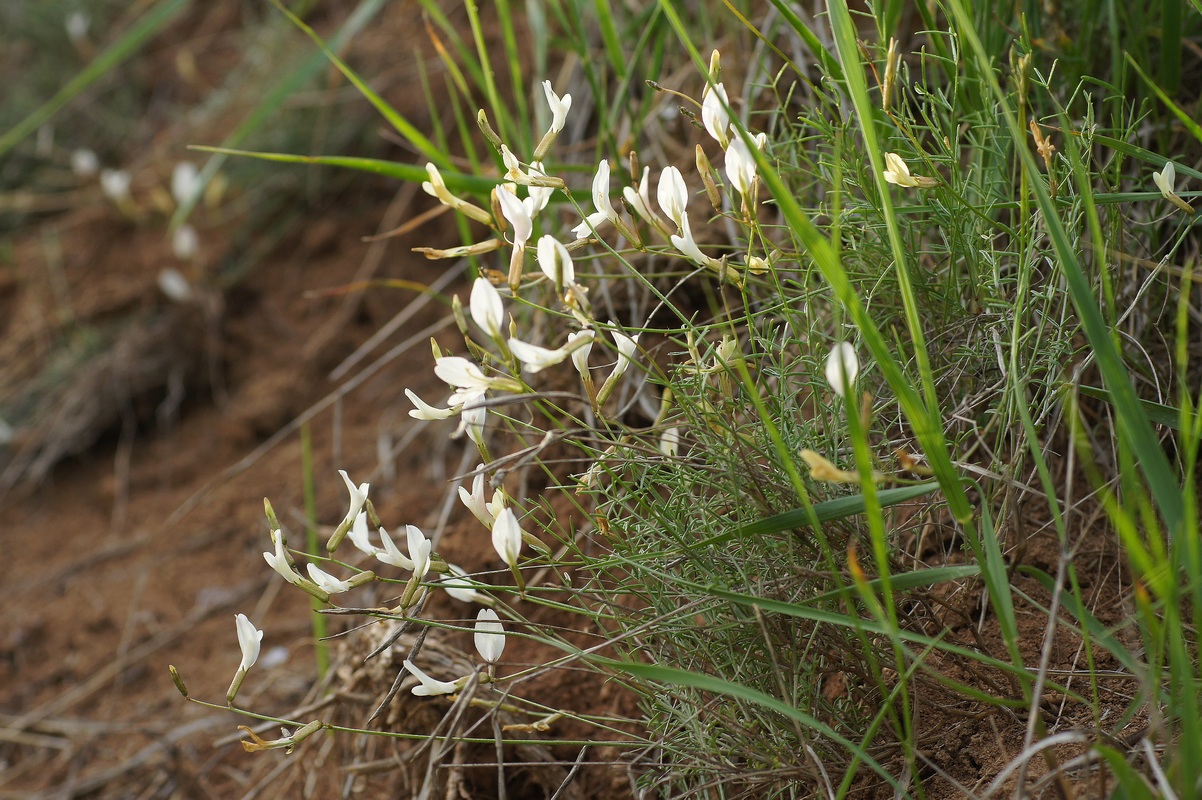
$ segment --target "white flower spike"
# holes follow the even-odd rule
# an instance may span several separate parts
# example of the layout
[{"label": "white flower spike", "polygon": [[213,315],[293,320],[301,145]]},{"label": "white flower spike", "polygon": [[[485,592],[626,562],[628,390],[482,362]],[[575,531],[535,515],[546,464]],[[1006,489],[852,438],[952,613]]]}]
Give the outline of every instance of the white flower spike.
[{"label": "white flower spike", "polygon": [[505,646],[505,639],[504,628],[497,615],[492,609],[486,608],[479,611],[475,625],[474,640],[475,646],[478,652],[487,663],[494,664],[500,659]]},{"label": "white flower spike", "polygon": [[264,632],[255,628],[246,615],[240,613],[235,616],[237,633],[242,656],[241,663],[239,669],[244,672],[250,669],[256,662],[260,652],[261,642]]},{"label": "white flower spike", "polygon": [[834,392],[841,397],[846,397],[848,392],[852,389],[859,370],[859,362],[854,348],[849,342],[841,342],[833,347],[826,362],[825,375]]},{"label": "white flower spike", "polygon": [[1170,161],[1165,163],[1162,171],[1153,173],[1153,181],[1164,197],[1180,209],[1190,214],[1194,213],[1193,206],[1176,194],[1175,187],[1176,179],[1174,162]]}]

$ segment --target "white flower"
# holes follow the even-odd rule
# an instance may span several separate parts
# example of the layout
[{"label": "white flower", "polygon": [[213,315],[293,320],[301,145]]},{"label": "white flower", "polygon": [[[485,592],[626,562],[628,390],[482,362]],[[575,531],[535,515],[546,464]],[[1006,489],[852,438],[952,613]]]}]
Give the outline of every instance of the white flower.
[{"label": "white flower", "polygon": [[177,205],[182,205],[190,200],[199,188],[199,177],[197,167],[190,161],[181,161],[174,166],[171,182],[171,193]]},{"label": "white flower", "polygon": [[65,18],[64,25],[67,35],[72,42],[78,44],[85,40],[90,26],[90,17],[85,11],[75,11]]},{"label": "white flower", "polygon": [[504,323],[504,309],[501,295],[489,280],[483,277],[478,277],[473,284],[470,299],[470,312],[473,319],[476,323],[487,335],[495,340],[499,340],[502,336],[502,330]]},{"label": "white flower", "polygon": [[650,168],[645,166],[640,179],[637,191],[632,187],[628,186],[623,188],[623,195],[633,210],[647,222],[654,226],[659,227],[663,224],[658,216],[651,207],[650,202],[649,182]]},{"label": "white flower", "polygon": [[599,164],[592,183],[592,199],[596,211],[588,216],[584,221],[573,229],[573,233],[579,238],[587,237],[603,221],[607,220],[612,223],[617,220],[618,216],[609,199],[610,167],[608,160],[604,158]]},{"label": "white flower", "polygon": [[565,94],[561,97],[554,92],[550,80],[544,80],[542,84],[546,98],[552,114],[550,129],[553,133],[560,133],[565,123],[567,114],[571,106],[572,99],[570,94]]},{"label": "white flower", "polygon": [[664,169],[661,173],[657,190],[657,199],[662,210],[676,225],[678,229],[683,228],[689,198],[686,184],[678,167],[672,166]]},{"label": "white flower", "polygon": [[193,297],[193,289],[187,278],[174,268],[166,268],[161,270],[157,278],[157,284],[164,295],[174,302],[184,303]]},{"label": "white flower", "polygon": [[274,543],[275,553],[264,552],[263,555],[267,563],[288,582],[294,585],[300,585],[305,579],[291,566],[284,549],[282,531],[274,530],[269,533]]},{"label": "white flower", "polygon": [[1170,161],[1165,163],[1161,172],[1154,172],[1152,176],[1155,184],[1163,196],[1179,208],[1189,213],[1194,213],[1193,207],[1186,201],[1176,194],[1175,187],[1176,176],[1174,163]]},{"label": "white flower", "polygon": [[539,239],[536,254],[539,267],[558,289],[569,287],[575,284],[573,261],[565,246],[552,235],[544,235]]},{"label": "white flower", "polygon": [[385,529],[380,527],[379,532],[384,546],[382,551],[378,550],[374,553],[375,558],[382,562],[406,571],[412,571],[416,565],[409,557],[402,553]]},{"label": "white flower", "polygon": [[345,470],[338,470],[349,492],[350,500],[347,513],[338,528],[344,527],[349,531],[356,518],[363,509],[367,499],[370,484],[364,483],[356,487],[349,477]]},{"label": "white flower", "polygon": [[479,611],[475,626],[474,639],[475,647],[483,659],[490,664],[498,661],[505,647],[505,640],[504,629],[497,615],[492,609],[484,608]]},{"label": "white flower", "polygon": [[508,339],[509,347],[514,356],[523,363],[525,371],[532,373],[536,373],[548,367],[559,363],[577,350],[591,345],[591,337],[585,338],[569,336],[568,343],[554,350],[535,345],[513,338]]},{"label": "white flower", "polygon": [[740,195],[749,196],[756,176],[756,163],[753,155],[748,147],[741,137],[736,137],[730,142],[725,154],[725,165],[727,176]]},{"label": "white flower", "polygon": [[611,333],[619,352],[617,361],[609,379],[615,380],[624,374],[636,352],[638,335],[631,337],[613,328]]},{"label": "white flower", "polygon": [[[529,185],[528,190],[528,196],[523,202],[532,218],[545,208],[555,190],[552,186],[545,186]],[[530,165],[529,179],[548,178],[541,162],[533,161]]]},{"label": "white flower", "polygon": [[449,596],[461,602],[469,603],[474,602],[483,603],[488,601],[488,597],[476,591],[472,582],[465,571],[456,565],[447,563],[450,576],[442,578],[439,585],[443,587]]},{"label": "white flower", "polygon": [[721,273],[724,266],[721,261],[706,255],[701,251],[692,234],[687,214],[682,216],[680,223],[681,235],[672,235],[669,240],[677,250],[695,262]]},{"label": "white flower", "polygon": [[99,170],[99,161],[95,152],[90,149],[82,148],[74,151],[71,156],[71,168],[76,177],[83,179],[91,178],[97,174]]},{"label": "white flower", "polygon": [[478,399],[494,386],[495,381],[484,375],[478,366],[466,358],[455,356],[445,356],[436,359],[435,374],[455,390],[449,401],[449,405],[466,405],[469,401]]},{"label": "white flower", "polygon": [[576,333],[570,333],[568,337],[569,343],[582,342],[572,350],[571,356],[574,367],[584,380],[591,377],[588,363],[592,345],[595,337],[595,332],[591,329],[586,329]]},{"label": "white flower", "polygon": [[473,514],[479,521],[487,527],[492,527],[494,516],[489,509],[484,493],[485,489],[484,464],[479,464],[472,482],[472,489],[470,493],[464,486],[460,485],[458,491],[461,501]]},{"label": "white flower", "polygon": [[905,161],[895,153],[886,153],[885,158],[887,166],[882,175],[886,182],[908,188],[919,187],[927,188],[938,185],[938,180],[929,177],[912,175]]},{"label": "white flower", "polygon": [[462,200],[450,192],[436,166],[428,162],[425,167],[430,180],[422,183],[422,188],[425,193],[436,198],[442,203],[486,225],[491,225],[493,220],[491,214],[478,206]]},{"label": "white flower", "polygon": [[659,447],[661,453],[668,457],[675,457],[678,453],[680,442],[680,431],[679,427],[674,426],[666,429],[661,436]]},{"label": "white flower", "polygon": [[191,260],[196,257],[199,249],[199,235],[193,226],[185,224],[177,227],[172,236],[172,249],[175,256],[182,260]]},{"label": "white flower", "polygon": [[414,564],[413,571],[415,577],[421,578],[428,572],[430,564],[430,555],[432,544],[418,527],[407,524],[406,528],[410,558]]},{"label": "white flower", "polygon": [[826,362],[825,375],[834,392],[841,397],[845,397],[847,393],[853,386],[859,370],[858,359],[854,348],[849,342],[841,342],[833,347]]},{"label": "white flower", "polygon": [[100,172],[100,183],[102,191],[106,197],[115,202],[120,203],[126,201],[130,198],[130,192],[131,176],[127,171],[106,169]]},{"label": "white flower", "polygon": [[521,167],[521,163],[505,144],[501,144],[501,154],[503,163],[507,170],[506,177],[511,181],[518,183],[525,183],[529,181],[529,176]]},{"label": "white flower", "polygon": [[453,435],[458,436],[466,432],[469,439],[479,447],[482,446],[487,413],[487,407],[480,403],[480,396],[465,402],[460,417],[460,423]]},{"label": "white flower", "polygon": [[362,511],[357,516],[348,534],[348,537],[356,548],[368,556],[373,556],[377,553],[379,549],[372,545],[370,539],[370,530],[368,526],[368,515],[366,511]]},{"label": "white flower", "polygon": [[707,86],[703,94],[702,107],[702,120],[705,128],[710,134],[724,149],[728,147],[730,141],[729,136],[730,119],[727,110],[729,102],[726,90],[720,82],[711,86]]},{"label": "white flower", "polygon": [[260,652],[261,642],[264,632],[255,628],[253,624],[244,614],[240,613],[235,616],[238,639],[242,655],[241,663],[239,669],[244,672],[250,669],[256,662]]},{"label": "white flower", "polygon": [[307,563],[307,570],[310,577],[315,584],[328,594],[332,595],[350,590],[352,587],[350,582],[340,580],[316,566],[313,562]]},{"label": "white flower", "polygon": [[512,509],[506,508],[497,515],[492,527],[492,540],[494,548],[502,560],[512,569],[516,570],[518,558],[522,546],[523,532],[519,522]]},{"label": "white flower", "polygon": [[471,677],[465,676],[454,681],[439,681],[432,678],[418,668],[406,658],[403,663],[405,668],[421,682],[410,691],[416,696],[434,696],[454,693],[463,687]]},{"label": "white flower", "polygon": [[494,193],[501,208],[502,214],[509,223],[513,231],[513,244],[515,248],[523,249],[532,234],[533,228],[532,216],[528,207],[512,192],[503,185],[495,188]]},{"label": "white flower", "polygon": [[441,409],[430,405],[426,403],[411,390],[405,389],[405,394],[416,407],[408,412],[411,417],[422,420],[439,420],[449,418],[459,412],[455,408]]}]

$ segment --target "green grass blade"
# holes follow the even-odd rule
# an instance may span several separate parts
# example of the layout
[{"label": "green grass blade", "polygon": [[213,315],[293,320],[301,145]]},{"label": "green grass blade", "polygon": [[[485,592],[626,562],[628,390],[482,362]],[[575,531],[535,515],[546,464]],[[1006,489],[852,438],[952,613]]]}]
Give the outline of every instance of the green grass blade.
[{"label": "green grass blade", "polygon": [[100,53],[74,78],[59,90],[53,97],[22,120],[0,138],[0,157],[46,122],[90,85],[132,56],[189,4],[189,0],[162,0],[137,20],[133,27],[118,40]]}]

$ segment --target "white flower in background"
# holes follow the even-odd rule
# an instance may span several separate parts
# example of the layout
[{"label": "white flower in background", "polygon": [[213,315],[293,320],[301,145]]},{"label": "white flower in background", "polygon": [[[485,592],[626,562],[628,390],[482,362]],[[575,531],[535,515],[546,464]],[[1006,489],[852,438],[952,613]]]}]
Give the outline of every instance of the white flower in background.
[{"label": "white flower in background", "polygon": [[619,218],[609,199],[610,167],[608,160],[604,158],[599,164],[592,183],[592,196],[595,212],[591,214],[581,223],[573,229],[573,234],[578,238],[584,238],[588,236],[604,221],[613,222]]},{"label": "white flower in background", "polygon": [[827,359],[825,369],[825,376],[833,391],[841,397],[846,397],[848,392],[852,389],[859,370],[859,362],[854,348],[849,342],[841,342],[833,347]]},{"label": "white flower in background", "polygon": [[362,511],[357,516],[348,534],[348,538],[359,551],[369,556],[373,556],[380,550],[370,542],[370,532],[367,511]]},{"label": "white flower in background", "polygon": [[1155,184],[1163,196],[1180,209],[1191,214],[1195,213],[1193,207],[1176,193],[1175,188],[1176,178],[1174,162],[1168,161],[1160,172],[1154,172],[1152,177]]},{"label": "white flower in background", "polygon": [[496,517],[492,527],[492,540],[494,548],[500,557],[510,568],[516,572],[518,559],[522,545],[523,531],[512,508],[504,508]]},{"label": "white flower in background", "polygon": [[463,569],[453,564],[447,564],[450,575],[442,578],[439,585],[454,599],[466,603],[489,603],[489,598],[475,590],[474,586],[480,584],[474,584]]},{"label": "white flower in background", "polygon": [[198,191],[200,187],[199,175],[196,167],[191,161],[181,161],[174,167],[171,180],[171,193],[177,205],[182,205],[189,201]]},{"label": "white flower in background", "polygon": [[453,435],[458,436],[465,433],[471,441],[479,447],[483,447],[483,438],[488,408],[481,403],[482,396],[478,396],[465,402],[460,415],[460,423]]},{"label": "white flower in background", "polygon": [[255,628],[246,615],[240,613],[235,616],[237,633],[242,656],[239,670],[243,672],[248,671],[256,662],[260,652],[261,642],[264,632]]},{"label": "white flower in background", "polygon": [[[471,493],[462,484],[458,488],[459,497],[464,505],[481,523],[490,528],[494,522],[495,516],[485,496],[485,487],[484,464],[479,464],[476,469],[476,473],[473,478]],[[494,499],[498,492],[494,491]]]},{"label": "white flower in background", "polygon": [[103,194],[111,200],[119,204],[126,202],[130,199],[131,176],[127,171],[106,169],[100,172],[100,183]]},{"label": "white flower in background", "polygon": [[651,207],[649,185],[650,167],[644,166],[637,190],[633,187],[628,186],[623,188],[623,195],[633,210],[647,222],[658,229],[662,229],[665,225]]},{"label": "white flower in background", "polygon": [[409,557],[402,553],[385,529],[380,527],[379,531],[383,545],[383,550],[374,551],[375,558],[381,562],[408,571],[412,571],[416,565]]},{"label": "white flower in background", "polygon": [[71,167],[72,171],[77,178],[84,179],[88,179],[96,176],[99,171],[99,161],[95,152],[90,149],[82,148],[74,151],[71,156]]},{"label": "white flower in background", "polygon": [[189,261],[195,258],[199,250],[199,235],[193,226],[184,223],[176,228],[172,236],[172,247],[173,253],[178,259]]},{"label": "white flower in background", "polygon": [[449,401],[449,405],[464,405],[483,396],[497,381],[486,376],[476,364],[465,358],[457,356],[444,356],[436,359],[435,374],[455,390]]},{"label": "white flower in background", "polygon": [[414,696],[435,696],[455,693],[465,686],[471,676],[465,676],[454,681],[441,681],[433,679],[407,659],[402,662],[406,669],[419,680],[419,685],[413,687],[411,691]]},{"label": "white flower in background", "polygon": [[470,299],[470,312],[473,319],[480,328],[491,338],[499,341],[502,337],[502,330],[504,323],[504,309],[501,295],[489,280],[483,277],[478,277],[473,284]]},{"label": "white flower in background", "polygon": [[661,453],[668,457],[675,457],[678,453],[681,439],[679,427],[674,426],[666,429],[661,436],[659,447]]},{"label": "white flower in background", "polygon": [[71,42],[77,45],[85,41],[90,27],[90,17],[85,11],[75,11],[67,16],[64,21],[64,28]]},{"label": "white flower in background", "polygon": [[909,188],[917,187],[928,188],[938,185],[939,181],[929,177],[912,175],[905,161],[895,153],[885,153],[886,166],[883,175],[886,182]]},{"label": "white flower in background", "polygon": [[340,580],[316,566],[313,562],[307,563],[307,571],[312,581],[326,593],[331,595],[348,591],[352,588],[351,582]]},{"label": "white flower in background", "polygon": [[270,534],[276,552],[264,552],[263,556],[270,567],[283,577],[286,581],[294,585],[301,585],[305,579],[294,569],[289,561],[284,547],[282,531],[272,530]]},{"label": "white flower in background", "polygon": [[566,247],[553,236],[545,235],[539,239],[536,254],[538,263],[542,271],[553,283],[559,291],[575,284],[574,267],[572,259]]},{"label": "white flower in background", "polygon": [[562,130],[571,106],[572,99],[570,94],[565,94],[561,97],[555,93],[550,80],[544,80],[542,84],[546,98],[552,114],[552,121],[550,127],[550,131],[557,134]]},{"label": "white flower in background", "polygon": [[406,529],[408,544],[409,554],[414,566],[412,568],[415,578],[422,578],[429,571],[432,543],[417,526],[407,524]]},{"label": "white flower in background", "polygon": [[675,224],[678,230],[684,227],[689,196],[686,184],[680,171],[677,167],[671,166],[664,169],[661,173],[657,190],[657,198],[661,209]]},{"label": "white flower in background", "polygon": [[512,228],[513,244],[516,249],[524,249],[533,231],[533,222],[529,208],[508,188],[511,184],[495,187],[494,194],[500,206],[503,215]]},{"label": "white flower in background", "polygon": [[436,166],[429,162],[425,165],[429,180],[422,183],[421,187],[425,193],[438,199],[442,204],[450,207],[469,217],[486,225],[492,225],[493,221],[490,213],[480,207],[459,198],[450,192]]},{"label": "white flower in background", "polygon": [[405,389],[405,394],[416,407],[408,412],[411,417],[422,420],[437,420],[446,419],[457,414],[459,409],[455,408],[442,409],[432,406],[426,403],[411,390]]},{"label": "white flower in background", "polygon": [[503,626],[493,609],[486,608],[479,611],[475,625],[474,640],[475,647],[483,659],[490,664],[497,662],[502,655],[506,642]]},{"label": "white flower in background", "polygon": [[729,103],[727,92],[721,82],[711,86],[707,86],[703,94],[702,107],[702,117],[703,125],[713,138],[719,142],[724,150],[728,147],[730,140],[729,135],[730,119],[727,110]]},{"label": "white flower in background", "polygon": [[157,282],[159,288],[167,298],[178,303],[188,302],[193,296],[193,288],[185,276],[174,268],[165,268],[158,273]]}]

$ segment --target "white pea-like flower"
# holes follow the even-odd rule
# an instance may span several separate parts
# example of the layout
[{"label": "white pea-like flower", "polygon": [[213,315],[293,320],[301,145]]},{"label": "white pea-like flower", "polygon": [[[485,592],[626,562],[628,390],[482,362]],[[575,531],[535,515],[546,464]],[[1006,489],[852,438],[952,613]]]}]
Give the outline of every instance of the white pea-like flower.
[{"label": "white pea-like flower", "polygon": [[469,217],[487,225],[491,225],[493,220],[491,214],[478,206],[463,200],[451,193],[436,165],[427,161],[425,167],[429,180],[422,183],[421,187],[425,193],[438,199],[442,204],[452,208]]},{"label": "white pea-like flower", "polygon": [[614,223],[619,218],[609,199],[610,167],[608,159],[604,159],[599,162],[592,184],[592,196],[595,212],[591,214],[581,223],[573,229],[573,233],[579,238],[586,237],[604,221]]},{"label": "white pea-like flower", "polygon": [[458,691],[465,685],[471,676],[465,676],[454,681],[440,681],[432,678],[407,659],[402,662],[406,669],[419,680],[419,685],[413,687],[411,693],[416,696],[435,696],[454,693]]},{"label": "white pea-like flower", "polygon": [[264,552],[263,556],[270,567],[283,577],[288,583],[300,586],[305,579],[291,566],[284,548],[282,531],[274,530],[269,533],[273,541],[275,552]]},{"label": "white pea-like flower", "polygon": [[1153,181],[1163,196],[1177,207],[1193,215],[1194,211],[1192,206],[1177,194],[1175,190],[1176,178],[1175,164],[1169,160],[1164,166],[1160,172],[1154,172],[1152,176]]},{"label": "white pea-like flower", "polygon": [[552,235],[544,235],[539,239],[536,254],[537,260],[541,270],[554,284],[560,290],[570,287],[575,284],[574,269],[573,261],[566,247]]},{"label": "white pea-like flower", "polygon": [[670,240],[673,246],[685,256],[703,266],[707,267],[720,273],[725,269],[721,261],[705,254],[701,251],[692,234],[687,213],[681,217],[680,225],[681,235],[671,235]]},{"label": "white pea-like flower", "polygon": [[316,566],[313,562],[307,563],[307,571],[312,581],[326,593],[331,595],[348,591],[352,588],[351,582],[340,580]]},{"label": "white pea-like flower", "polygon": [[662,170],[657,189],[657,199],[661,209],[675,224],[678,229],[684,228],[689,196],[687,186],[679,169],[673,165]]},{"label": "white pea-like flower", "polygon": [[744,141],[741,137],[735,137],[726,149],[725,158],[726,175],[739,194],[745,197],[750,195],[757,172],[757,168],[754,156]]},{"label": "white pea-like flower", "polygon": [[428,421],[446,419],[457,414],[458,408],[451,408],[443,409],[432,406],[426,403],[411,390],[405,388],[404,393],[416,407],[408,412],[412,418]]},{"label": "white pea-like flower", "polygon": [[131,176],[128,171],[120,170],[105,169],[100,172],[100,183],[103,194],[114,202],[119,204],[128,201],[130,197]]},{"label": "white pea-like flower", "polygon": [[246,615],[240,613],[235,615],[237,635],[242,656],[239,670],[243,672],[248,671],[256,662],[260,652],[261,642],[264,632],[255,628],[254,624],[250,621]]},{"label": "white pea-like flower", "polygon": [[368,515],[366,511],[361,511],[357,516],[350,530],[347,534],[353,545],[361,552],[369,556],[373,556],[380,550],[370,542],[370,531],[368,521]]},{"label": "white pea-like flower", "polygon": [[432,544],[418,527],[413,525],[407,525],[406,528],[410,558],[413,563],[413,572],[415,577],[420,578],[425,576],[429,569]]},{"label": "white pea-like flower", "polygon": [[516,570],[523,539],[523,531],[514,511],[510,508],[506,508],[496,515],[492,528],[492,540],[494,548],[502,560],[512,569]]},{"label": "white pea-like flower", "polygon": [[500,206],[503,215],[512,228],[513,244],[515,248],[524,249],[533,231],[533,223],[530,209],[511,191],[505,185],[494,188],[494,193]]},{"label": "white pea-like flower", "polygon": [[356,518],[363,509],[366,502],[369,490],[369,483],[364,483],[356,487],[345,470],[338,470],[340,475],[344,481],[350,496],[348,510],[339,528],[345,527],[348,532]]},{"label": "white pea-like flower", "polygon": [[496,663],[501,656],[506,643],[503,625],[495,612],[489,608],[479,610],[474,633],[474,643],[478,652],[484,660],[490,664]]},{"label": "white pea-like flower", "polygon": [[728,95],[722,83],[718,83],[711,86],[707,86],[703,94],[702,107],[702,118],[703,124],[709,134],[725,149],[729,146],[730,140],[729,135],[730,119],[727,109],[729,105]]},{"label": "white pea-like flower", "polygon": [[458,488],[458,493],[462,503],[481,523],[490,528],[494,520],[494,516],[488,506],[488,502],[485,496],[485,487],[484,464],[478,464],[472,482],[472,488],[470,492],[461,484]]},{"label": "white pea-like flower", "polygon": [[94,177],[99,171],[99,160],[95,152],[87,148],[81,148],[74,151],[71,155],[71,168],[76,177],[82,179],[88,179]]},{"label": "white pea-like flower", "polygon": [[546,98],[552,114],[552,121],[550,127],[550,131],[557,134],[562,130],[566,121],[566,117],[571,106],[572,99],[570,94],[565,94],[561,97],[555,93],[550,80],[544,80],[542,84]]},{"label": "white pea-like flower", "polygon": [[471,316],[476,323],[487,335],[495,340],[499,340],[502,336],[502,331],[504,324],[504,309],[501,295],[489,280],[483,277],[478,277],[473,284],[469,305]]},{"label": "white pea-like flower", "polygon": [[449,575],[442,578],[439,584],[453,599],[467,603],[485,603],[489,601],[488,597],[475,590],[475,584],[470,579],[466,571],[456,565],[447,563]]},{"label": "white pea-like flower", "polygon": [[901,157],[894,153],[885,153],[886,167],[882,177],[889,183],[908,188],[918,187],[923,188],[928,188],[938,185],[939,181],[933,178],[915,175],[911,175],[908,165]]},{"label": "white pea-like flower", "polygon": [[649,185],[650,167],[644,166],[637,190],[633,187],[628,186],[623,188],[623,195],[633,210],[648,223],[655,227],[660,228],[663,224],[659,217],[651,207]]},{"label": "white pea-like flower", "polygon": [[678,453],[681,439],[680,430],[678,426],[673,426],[666,429],[661,436],[659,447],[661,453],[667,457],[675,457]]},{"label": "white pea-like flower", "polygon": [[827,359],[825,369],[825,376],[833,391],[841,397],[846,397],[848,392],[852,389],[859,370],[859,363],[854,347],[844,340],[833,347]]},{"label": "white pea-like flower", "polygon": [[574,367],[583,379],[590,380],[591,376],[589,365],[589,357],[595,336],[595,332],[591,328],[568,334],[569,343],[581,342],[572,351],[571,356]]},{"label": "white pea-like flower", "polygon": [[450,405],[465,405],[468,401],[478,399],[494,386],[496,381],[486,376],[476,364],[465,358],[457,356],[444,356],[436,359],[434,372],[437,376],[455,390],[449,401]]},{"label": "white pea-like flower", "polygon": [[406,571],[413,571],[416,565],[413,560],[401,552],[389,534],[383,527],[379,531],[384,548],[375,552],[373,557],[382,562]]},{"label": "white pea-like flower", "polygon": [[460,417],[460,423],[453,435],[458,436],[466,433],[469,439],[479,447],[482,447],[487,414],[487,406],[483,405],[481,401],[484,396],[480,395],[465,401]]}]

